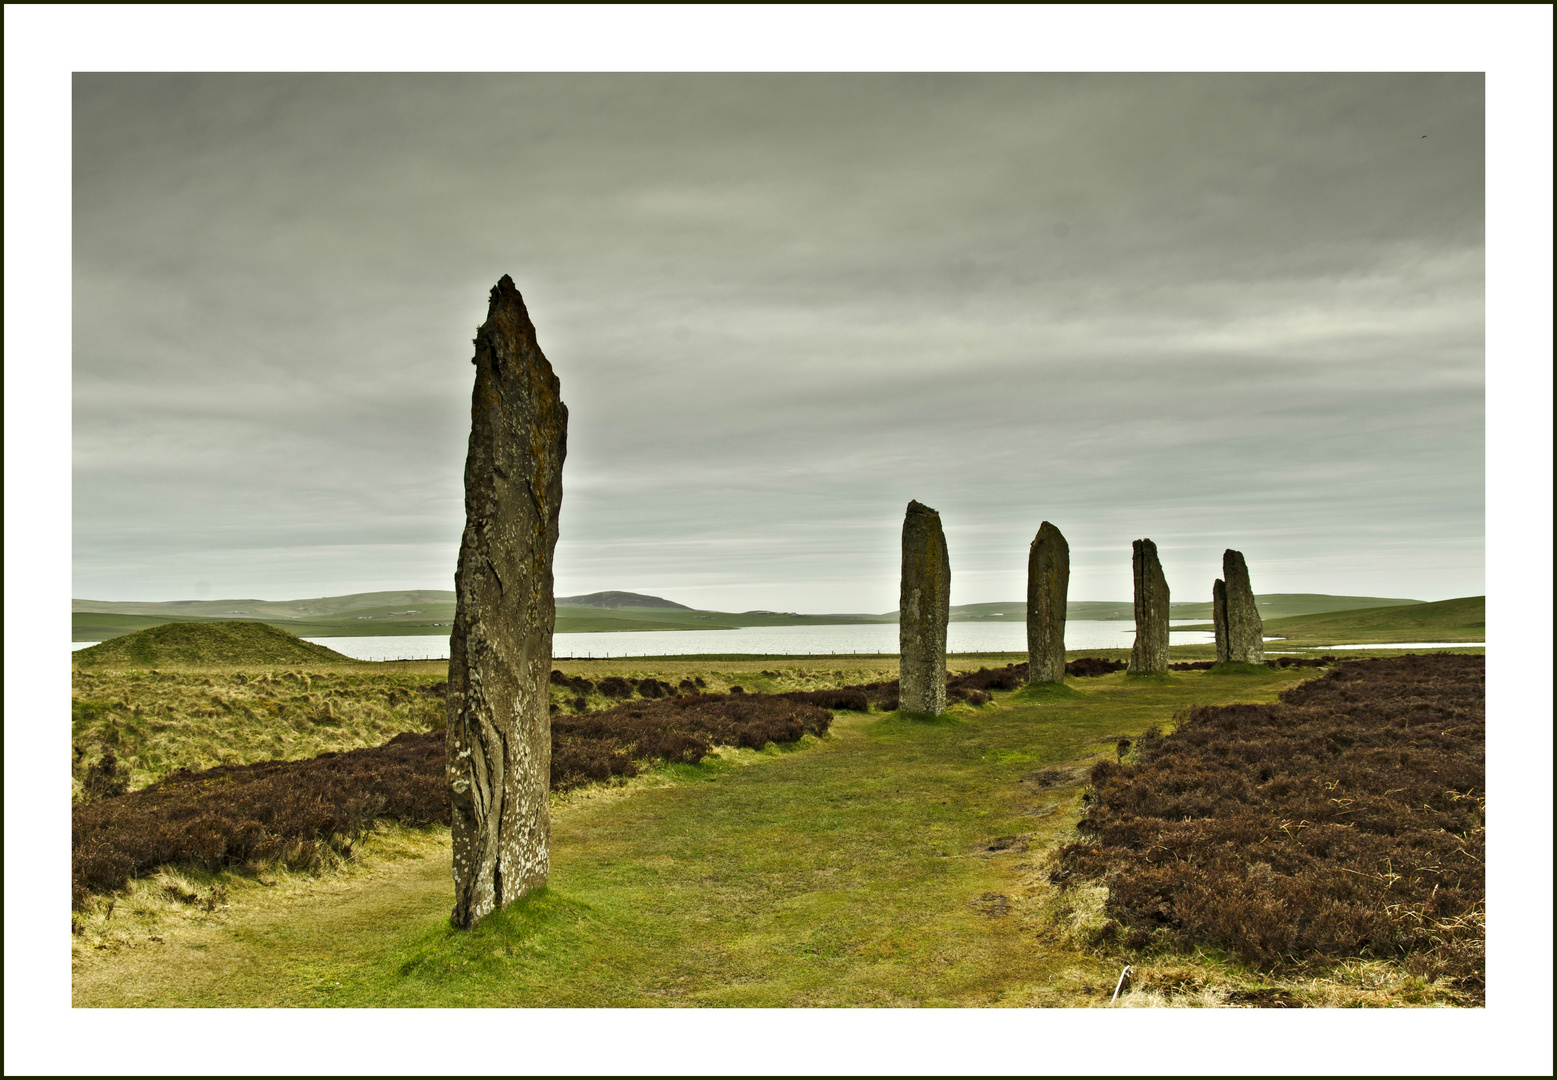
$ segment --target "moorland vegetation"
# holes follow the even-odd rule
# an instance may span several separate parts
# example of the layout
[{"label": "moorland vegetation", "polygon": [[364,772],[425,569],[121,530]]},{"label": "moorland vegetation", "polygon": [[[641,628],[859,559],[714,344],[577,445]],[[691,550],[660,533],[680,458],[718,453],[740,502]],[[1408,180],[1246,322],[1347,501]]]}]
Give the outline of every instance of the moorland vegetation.
[{"label": "moorland vegetation", "polygon": [[[295,867],[320,865],[331,855],[346,855],[380,818],[407,825],[448,824],[442,708],[443,682],[417,688],[437,704],[421,710],[419,729],[397,733],[381,745],[195,770],[185,768],[129,793],[137,768],[163,761],[154,749],[137,748],[122,767],[114,746],[104,742],[102,756],[78,770],[81,799],[73,815],[73,895],[76,906],[167,864],[194,864],[208,870],[277,863]],[[552,701],[550,787],[554,791],[636,776],[655,762],[696,764],[720,747],[760,749],[827,735],[835,710],[897,709],[897,681],[770,694],[746,692],[738,683],[727,693],[706,693],[690,679],[674,689],[662,679],[607,676],[598,683],[554,669],[550,684],[574,695],[563,702]],[[239,676],[235,688],[254,687],[258,699],[306,728],[366,711],[381,725],[392,715],[374,700],[382,694],[389,705],[400,689],[370,684],[332,695],[326,687],[350,686],[345,675],[323,676],[320,696],[308,688],[279,704],[270,692],[276,679]],[[1014,689],[1025,676],[1025,665],[956,675],[948,681],[948,699],[981,705],[991,701],[987,688]],[[258,719],[254,705],[233,707],[204,677],[205,699],[229,703],[225,712]],[[367,709],[336,702],[367,691]],[[592,710],[589,698],[598,695],[619,703]],[[115,717],[108,713],[108,732],[119,732]]]},{"label": "moorland vegetation", "polygon": [[[1479,1001],[1481,913],[1471,866],[1479,854],[1479,676],[1406,671],[1379,706],[1352,659],[1304,685],[1319,657],[1230,672],[1187,659],[1158,680],[1130,679],[1119,657],[1073,657],[1062,694],[1033,695],[1024,665],[990,659],[948,681],[949,713],[932,721],[898,712],[892,659],[564,662],[552,676],[554,841],[552,886],[463,936],[448,933],[448,835],[442,759],[442,663],[336,663],[268,668],[205,655],[200,666],[164,670],[84,668],[75,672],[77,1004],[1105,1004],[1122,962],[1135,967],[1121,1004],[1473,1004]],[[1110,829],[1165,829],[1182,867],[1116,842]],[[1257,770],[1242,782],[1266,801],[1205,816],[1196,807],[1238,788],[1229,759]],[[1216,819],[1268,825],[1248,859],[1230,856]],[[1113,819],[1136,788],[1163,821]],[[1370,775],[1411,777],[1410,792],[1367,789]],[[1277,926],[1263,897],[1277,896],[1301,916]],[[1296,775],[1305,756],[1328,768],[1318,785]],[[1375,851],[1394,822],[1409,851]],[[266,951],[274,940],[300,961],[278,966]],[[1217,727],[1223,707],[1238,721],[1231,743]],[[1323,849],[1305,846],[1338,829],[1343,842]],[[1460,854],[1435,848],[1433,836],[1460,840]],[[1195,905],[1210,890],[1237,903]]]},{"label": "moorland vegetation", "polygon": [[1093,932],[1094,943],[1118,940],[1132,952],[1211,947],[1264,971],[1313,970],[1347,958],[1388,958],[1478,1004],[1485,990],[1485,778],[1484,657],[1440,655],[1356,660],[1282,693],[1278,702],[1195,707],[1177,717],[1170,735],[1154,728],[1137,740],[1131,762],[1100,761],[1092,767],[1079,839],[1062,848],[1050,880],[1061,886],[1099,881],[1107,887],[1106,921]]},{"label": "moorland vegetation", "polygon": [[[72,820],[73,903],[80,908],[93,895],[123,888],[130,879],[169,864],[197,865],[209,871],[254,865],[319,866],[332,855],[347,855],[378,819],[409,825],[450,824],[445,771],[443,696],[444,682],[417,688],[433,704],[420,708],[418,730],[403,730],[380,745],[320,753],[295,761],[281,758],[175,772],[132,792],[127,789],[136,773],[107,742],[100,757],[78,770],[79,799]],[[868,708],[862,693],[845,691],[799,691],[784,695],[748,694],[736,685],[731,693],[673,692],[663,680],[608,677],[599,685],[555,671],[551,683],[572,692],[571,713],[552,702],[550,789],[559,792],[593,782],[632,777],[653,762],[698,763],[718,746],[755,749],[826,735],[833,716],[818,700],[843,708]],[[348,739],[392,718],[385,705],[407,692],[369,677],[353,688],[345,675],[323,676],[319,695],[309,688],[280,703],[270,692],[277,679],[238,675],[235,688],[254,687],[259,705],[234,706],[204,677],[202,697],[228,706],[200,710],[218,716],[287,717],[302,727],[339,722],[349,712],[358,717]],[[132,750],[129,760],[144,768],[163,762],[154,744]],[[644,697],[592,711],[587,698],[597,690],[612,698]],[[368,697],[367,703],[339,704],[353,692]],[[118,733],[117,717],[108,713],[106,732]],[[144,723],[157,735],[165,734],[156,717]],[[186,733],[205,734],[197,725],[186,725]],[[134,719],[124,725],[140,733]]]}]

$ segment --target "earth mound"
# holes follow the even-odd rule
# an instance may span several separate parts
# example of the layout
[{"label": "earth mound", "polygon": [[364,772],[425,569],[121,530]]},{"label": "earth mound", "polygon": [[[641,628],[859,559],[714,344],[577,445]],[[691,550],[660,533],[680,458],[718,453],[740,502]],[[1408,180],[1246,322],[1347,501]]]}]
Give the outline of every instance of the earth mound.
[{"label": "earth mound", "polygon": [[355,663],[352,659],[325,647],[301,639],[281,629],[257,622],[226,621],[191,623],[167,623],[116,638],[73,653],[73,660],[79,667],[169,668],[239,664],[260,664]]}]

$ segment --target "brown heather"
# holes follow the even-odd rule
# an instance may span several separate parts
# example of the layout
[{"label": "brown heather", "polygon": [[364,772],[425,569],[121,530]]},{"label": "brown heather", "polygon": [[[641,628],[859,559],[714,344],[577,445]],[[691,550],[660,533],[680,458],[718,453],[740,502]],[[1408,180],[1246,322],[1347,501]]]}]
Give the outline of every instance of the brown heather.
[{"label": "brown heather", "polygon": [[81,908],[90,894],[122,888],[129,880],[165,864],[190,864],[213,870],[269,862],[295,866],[314,865],[327,849],[349,855],[352,844],[380,817],[415,825],[449,821],[443,769],[443,734],[438,732],[399,734],[382,746],[323,755],[299,761],[279,761],[178,773],[143,790],[75,807],[72,816],[72,906]]},{"label": "brown heather", "polygon": [[[289,673],[256,675],[77,675],[77,772],[82,796],[73,816],[73,897],[78,908],[88,895],[113,890],[163,864],[194,864],[211,870],[273,861],[295,866],[315,865],[328,852],[344,853],[378,818],[414,825],[450,822],[443,777],[442,699],[447,685],[418,676]],[[550,789],[556,791],[636,776],[650,762],[694,764],[719,745],[757,749],[827,734],[834,710],[896,709],[898,681],[777,693],[702,693],[697,681],[683,680],[679,691],[661,679],[608,676],[598,682],[553,670]],[[1026,664],[953,676],[947,683],[947,701],[988,704],[991,689],[1011,690],[1025,683]],[[282,751],[333,737],[349,747],[306,758],[208,767],[228,753]],[[421,730],[401,731],[380,745],[361,746],[392,723],[411,719]],[[133,769],[113,753],[114,743],[130,746]],[[622,702],[591,711],[590,699]],[[95,759],[85,748],[94,743],[105,748]],[[170,773],[168,762],[192,762]],[[166,777],[145,787],[146,775]]]},{"label": "brown heather", "polygon": [[1353,661],[1284,693],[1280,702],[1190,709],[1170,735],[1148,733],[1137,746],[1138,763],[1098,762],[1093,768],[1090,806],[1079,827],[1084,840],[1062,848],[1052,880],[1063,889],[1085,881],[1103,882],[1109,889],[1100,941],[1117,940],[1134,953],[1152,947],[1216,947],[1271,973],[1358,957],[1402,961],[1412,973],[1448,984],[1474,1003],[1484,995],[1484,656],[1439,654]]},{"label": "brown heather", "polygon": [[[345,854],[378,818],[414,825],[450,822],[443,731],[400,733],[379,746],[323,754],[309,759],[223,766],[198,772],[186,770],[127,795],[112,753],[87,767],[85,786],[101,798],[78,805],[72,814],[73,902],[78,909],[90,895],[123,887],[129,879],[168,864],[191,864],[212,870],[271,862],[295,866],[316,864],[327,851]],[[762,694],[701,694],[633,701],[604,710],[552,716],[550,789],[556,791],[637,774],[647,761],[696,763],[717,744],[758,749],[827,733],[833,715],[807,698],[856,702],[862,698],[842,691],[815,691],[780,697]],[[663,696],[667,684],[644,679],[632,685]],[[426,689],[441,696],[442,683]]]}]

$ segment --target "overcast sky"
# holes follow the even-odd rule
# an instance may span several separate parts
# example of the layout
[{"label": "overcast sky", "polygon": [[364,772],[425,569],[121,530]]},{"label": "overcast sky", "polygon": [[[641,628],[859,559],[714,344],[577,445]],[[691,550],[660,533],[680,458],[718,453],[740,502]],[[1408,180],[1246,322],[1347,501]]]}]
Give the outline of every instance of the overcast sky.
[{"label": "overcast sky", "polygon": [[1029,75],[75,75],[73,113],[73,595],[95,599],[286,598],[392,588],[451,588],[460,531],[473,335],[497,277],[514,276],[571,412],[555,582],[559,595],[625,588],[717,610],[885,611],[896,607],[899,530],[910,498],[940,510],[953,566],[953,604],[1024,596],[1026,547],[1045,518],[1070,539],[1073,599],[1129,599],[1131,540],[1156,540],[1175,600],[1206,600],[1226,546],[1246,553],[1255,589],[1442,598],[1484,591],[1484,77],[1476,74]]},{"label": "overcast sky", "polygon": [[[1492,1008],[1432,1019],[1453,1038],[1376,1039],[1336,1029],[1292,1052],[1324,1069],[1340,1047],[1363,1067],[1473,1070],[1492,1055],[1510,1071],[1551,1072],[1541,970],[1521,958],[1550,952],[1550,726],[1551,654],[1529,645],[1531,606],[1551,600],[1551,6],[1261,6],[490,6],[282,7],[6,5],[6,712],[6,795],[6,869],[63,874],[69,808],[49,794],[69,729],[49,722],[68,692],[65,593],[106,598],[295,597],[373,587],[452,586],[473,333],[497,276],[510,272],[523,290],[572,412],[558,589],[638,588],[713,607],[888,610],[895,605],[898,532],[908,498],[940,508],[948,528],[957,601],[1019,598],[1026,545],[1045,517],[1071,537],[1077,598],[1129,598],[1129,540],[1156,538],[1177,599],[1206,598],[1224,546],[1246,551],[1256,588],[1446,597],[1488,589],[1489,639],[1510,658],[1489,671],[1488,787],[1526,829],[1519,859],[1492,860],[1488,889],[1521,928],[1521,955],[1490,942],[1505,990]],[[80,71],[501,69],[589,70],[1405,70],[1489,72],[1487,546],[1482,556],[1481,81],[1471,75],[866,78],[82,77]],[[774,1050],[790,1071],[978,1061],[1015,1072],[1022,1047],[949,1010],[912,1025],[817,1016],[819,1036]],[[54,1069],[70,1032],[69,971],[23,934],[5,956],[39,991],[9,1009],[7,1061]],[[406,1041],[382,1023],[348,1045],[304,1016],[292,1022],[313,1060],[431,1064],[442,1044]],[[250,1035],[238,1018],[161,1033],[213,1054]],[[758,1034],[735,1018],[687,1033],[735,1056]],[[161,1031],[158,1016],[124,1014],[95,1021],[123,1042]],[[567,1069],[577,1039],[537,1037],[525,1052]],[[49,919],[47,891],[11,892],[6,913]],[[1234,1024],[1215,1033],[1233,1052],[1264,1053],[1258,1037]],[[1053,1058],[1091,1054],[1085,1040],[1058,1041]],[[644,1015],[644,1039],[677,1019]]]}]

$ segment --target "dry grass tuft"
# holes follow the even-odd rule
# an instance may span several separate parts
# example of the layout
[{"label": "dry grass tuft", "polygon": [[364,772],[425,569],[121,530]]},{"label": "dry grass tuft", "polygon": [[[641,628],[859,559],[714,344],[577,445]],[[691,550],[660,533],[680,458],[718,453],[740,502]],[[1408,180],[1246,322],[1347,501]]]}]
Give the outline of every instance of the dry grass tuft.
[{"label": "dry grass tuft", "polygon": [[199,770],[278,759],[293,760],[380,744],[399,732],[439,730],[445,725],[443,694],[431,675],[377,670],[318,672],[261,669],[182,672],[75,672],[72,688],[73,802],[96,797],[86,786],[105,749],[111,750],[131,792],[181,770]]}]

